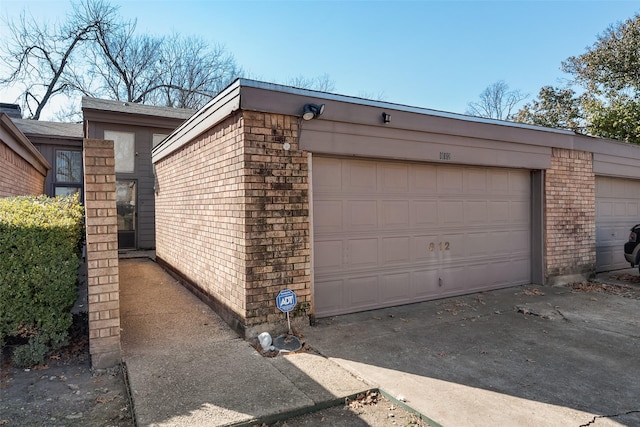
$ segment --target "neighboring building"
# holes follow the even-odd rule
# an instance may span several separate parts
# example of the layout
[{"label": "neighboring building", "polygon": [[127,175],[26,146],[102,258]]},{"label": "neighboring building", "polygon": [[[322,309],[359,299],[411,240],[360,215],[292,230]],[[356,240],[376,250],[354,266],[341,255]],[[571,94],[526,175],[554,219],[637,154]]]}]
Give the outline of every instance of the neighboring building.
[{"label": "neighboring building", "polygon": [[[38,151],[29,140],[19,129],[7,114],[0,112],[0,197],[31,195],[39,195],[45,192],[45,179],[51,167],[48,161]],[[1,107],[8,104],[0,104]]]},{"label": "neighboring building", "polygon": [[16,104],[6,103],[0,103],[0,114],[4,113],[8,116],[13,119],[18,118],[16,119],[21,119],[22,117],[22,112],[20,106]]},{"label": "neighboring building", "polygon": [[583,278],[596,272],[627,267],[621,248],[640,211],[640,147],[578,135],[573,132],[466,116],[238,79],[153,150],[157,179],[156,209],[157,259],[208,301],[239,332],[250,337],[283,316],[275,307],[276,294],[285,287],[296,291],[300,303],[295,314],[323,317],[529,283],[554,284]]},{"label": "neighboring building", "polygon": [[120,249],[149,249],[155,247],[154,194],[156,187],[154,172],[151,161],[151,149],[194,113],[194,110],[150,106],[127,102],[104,100],[86,97],[81,100],[84,119],[84,137],[92,139],[106,139],[115,141],[116,192],[118,216],[118,240]]},{"label": "neighboring building", "polygon": [[81,200],[83,196],[83,167],[82,160],[83,138],[83,129],[81,123],[63,123],[21,119],[13,119],[13,121],[47,160],[53,166],[46,179],[45,186],[45,194],[52,197],[79,193]]}]

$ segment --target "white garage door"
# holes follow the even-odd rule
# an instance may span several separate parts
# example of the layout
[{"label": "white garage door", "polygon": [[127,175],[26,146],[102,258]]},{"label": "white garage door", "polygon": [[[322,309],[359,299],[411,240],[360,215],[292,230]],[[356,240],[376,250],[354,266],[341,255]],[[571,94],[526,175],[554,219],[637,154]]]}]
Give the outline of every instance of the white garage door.
[{"label": "white garage door", "polygon": [[530,283],[530,171],[518,170],[313,157],[314,296],[316,315],[320,317],[359,311],[526,283]]},{"label": "white garage door", "polygon": [[624,259],[623,246],[628,239],[630,230],[633,225],[640,223],[640,181],[627,179],[604,177],[596,177],[596,268],[598,272],[629,268],[629,263]]}]

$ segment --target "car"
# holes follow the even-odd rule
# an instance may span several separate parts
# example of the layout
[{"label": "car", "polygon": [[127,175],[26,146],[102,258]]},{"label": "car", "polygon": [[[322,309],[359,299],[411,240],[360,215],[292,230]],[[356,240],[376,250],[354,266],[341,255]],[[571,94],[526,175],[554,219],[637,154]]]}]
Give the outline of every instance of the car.
[{"label": "car", "polygon": [[626,260],[630,263],[631,267],[638,265],[640,271],[640,224],[636,224],[636,225],[632,227],[630,232],[629,239],[624,245],[624,255]]}]

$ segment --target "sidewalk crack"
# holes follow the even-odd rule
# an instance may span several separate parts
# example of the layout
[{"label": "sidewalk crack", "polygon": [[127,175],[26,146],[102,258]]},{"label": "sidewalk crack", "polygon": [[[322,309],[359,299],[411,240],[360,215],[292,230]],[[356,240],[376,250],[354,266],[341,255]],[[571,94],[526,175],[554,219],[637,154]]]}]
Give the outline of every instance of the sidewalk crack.
[{"label": "sidewalk crack", "polygon": [[592,420],[585,424],[580,425],[579,427],[587,427],[593,425],[598,419],[607,418],[615,418],[621,416],[633,414],[638,413],[640,413],[640,410],[633,410],[629,411],[616,414],[608,415],[602,415],[594,416]]}]

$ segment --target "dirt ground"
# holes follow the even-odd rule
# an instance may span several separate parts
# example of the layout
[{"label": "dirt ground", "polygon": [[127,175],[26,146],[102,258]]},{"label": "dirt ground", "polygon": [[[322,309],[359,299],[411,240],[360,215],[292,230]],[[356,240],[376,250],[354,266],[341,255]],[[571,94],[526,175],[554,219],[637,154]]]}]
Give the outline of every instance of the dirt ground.
[{"label": "dirt ground", "polygon": [[337,406],[313,413],[303,415],[286,420],[277,422],[269,425],[271,427],[325,426],[330,427],[362,427],[369,426],[373,427],[404,426],[427,427],[432,426],[418,415],[411,413],[389,401],[379,394],[375,392],[363,398],[352,401],[344,405]]},{"label": "dirt ground", "polygon": [[28,369],[16,368],[11,365],[12,346],[6,346],[2,352],[0,380],[0,426],[48,426],[69,426],[132,427],[133,423],[123,373],[119,367],[107,371],[97,372],[91,370],[90,365],[86,320],[86,316],[75,316],[70,340],[71,344],[49,356],[45,364]]},{"label": "dirt ground", "polygon": [[[71,337],[71,344],[50,356],[45,365],[27,369],[20,369],[13,367],[9,356],[12,349],[8,345],[2,352],[0,379],[0,426],[75,426],[130,427],[134,426],[124,375],[120,368],[99,372],[91,371],[86,330],[86,319],[78,316]],[[389,401],[380,395],[366,396],[346,404],[267,425],[276,427],[313,426],[371,426],[375,427],[390,426],[429,426],[428,422]],[[583,282],[567,285],[575,292],[602,293],[614,294],[626,298],[640,299],[640,277],[634,274],[611,275],[611,281],[607,283]],[[539,290],[544,293],[544,286]]]}]

